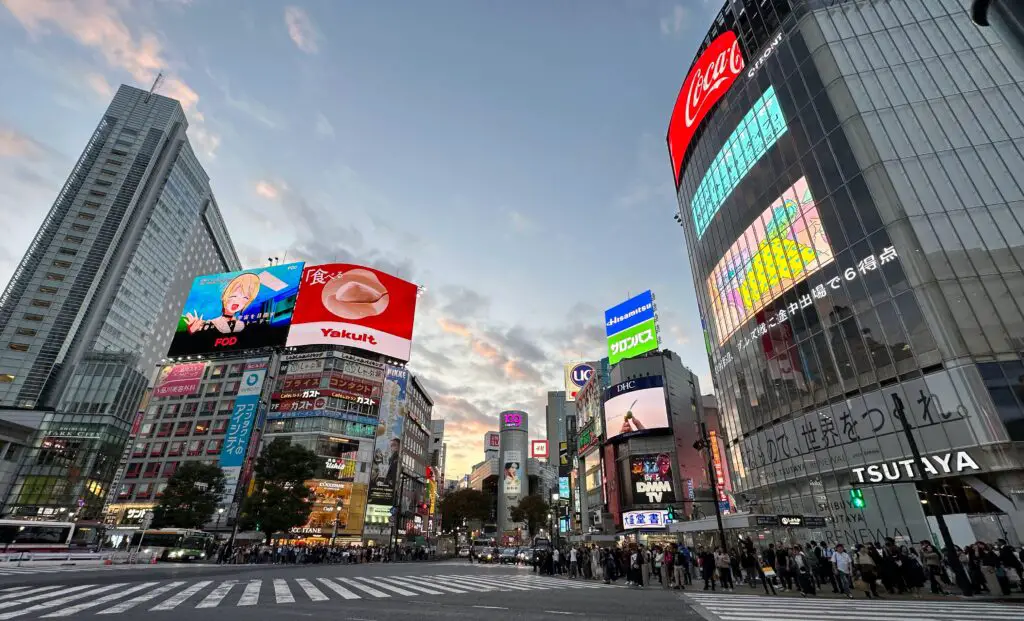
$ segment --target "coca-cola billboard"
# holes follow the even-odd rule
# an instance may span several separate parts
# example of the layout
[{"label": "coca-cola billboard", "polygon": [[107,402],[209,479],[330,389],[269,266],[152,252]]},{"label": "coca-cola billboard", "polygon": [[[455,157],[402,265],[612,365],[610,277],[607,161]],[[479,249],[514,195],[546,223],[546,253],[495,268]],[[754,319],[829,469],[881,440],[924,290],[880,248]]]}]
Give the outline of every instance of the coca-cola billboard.
[{"label": "coca-cola billboard", "polygon": [[734,32],[726,31],[713,41],[692,67],[678,95],[670,121],[667,139],[675,180],[678,187],[683,157],[695,131],[705,116],[730,88],[745,66],[738,40]]}]

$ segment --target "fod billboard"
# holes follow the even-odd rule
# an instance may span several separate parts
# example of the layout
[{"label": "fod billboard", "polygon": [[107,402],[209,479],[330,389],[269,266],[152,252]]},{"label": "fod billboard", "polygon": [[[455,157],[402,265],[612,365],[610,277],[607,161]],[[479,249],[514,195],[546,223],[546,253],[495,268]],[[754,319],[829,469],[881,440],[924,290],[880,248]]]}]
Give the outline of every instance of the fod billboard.
[{"label": "fod billboard", "polygon": [[289,330],[303,266],[301,262],[249,270],[199,276],[194,280],[180,317],[168,353],[170,357],[283,345]]},{"label": "fod billboard", "polygon": [[667,453],[633,455],[630,459],[631,482],[633,489],[634,504],[674,503],[676,499],[673,486],[672,467],[672,457]]},{"label": "fod billboard", "polygon": [[605,422],[606,436],[608,440],[621,436],[636,434],[652,430],[669,428],[669,420],[662,376],[648,376],[634,379],[614,385],[605,392]]},{"label": "fod billboard", "polygon": [[707,279],[707,283],[719,346],[750,318],[795,285],[832,262],[834,253],[824,229],[816,203],[805,178],[800,178],[755,219],[725,253]]},{"label": "fod billboard", "polygon": [[658,349],[658,335],[653,292],[648,290],[621,303],[605,311],[606,332],[609,356],[609,364],[614,364],[621,360]]},{"label": "fod billboard", "polygon": [[409,360],[418,287],[414,284],[372,268],[348,264],[325,264],[306,267],[303,273],[291,329],[288,333],[287,346],[322,344],[348,346],[385,355],[403,361]]}]

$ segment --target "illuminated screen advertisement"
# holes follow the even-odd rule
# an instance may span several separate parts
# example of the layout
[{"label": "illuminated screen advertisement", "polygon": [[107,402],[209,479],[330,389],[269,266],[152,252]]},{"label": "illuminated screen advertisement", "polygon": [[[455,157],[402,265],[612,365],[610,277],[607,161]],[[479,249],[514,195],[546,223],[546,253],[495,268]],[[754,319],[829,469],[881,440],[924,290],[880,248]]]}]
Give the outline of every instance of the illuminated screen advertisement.
[{"label": "illuminated screen advertisement", "polygon": [[170,357],[283,345],[289,330],[303,266],[301,262],[243,271],[205,275],[195,278],[183,308],[168,353]]},{"label": "illuminated screen advertisement", "polygon": [[322,344],[348,346],[382,354],[403,361],[409,360],[418,287],[414,284],[372,268],[348,264],[326,264],[306,267],[302,272],[301,287],[287,339],[287,346]]},{"label": "illuminated screen advertisement", "polygon": [[656,312],[653,293],[649,290],[605,311],[605,320],[609,359],[609,364],[614,364],[623,359],[629,358],[658,349],[658,336]]},{"label": "illuminated screen advertisement", "polygon": [[745,66],[736,35],[731,31],[726,31],[712,41],[691,68],[678,95],[669,123],[667,141],[677,188],[681,174],[682,161],[694,133],[707,114],[730,88]]},{"label": "illuminated screen advertisement", "polygon": [[702,236],[728,196],[753,167],[787,130],[784,116],[773,87],[769,87],[745,115],[726,140],[724,145],[713,160],[697,188],[691,201],[691,209],[698,238]]},{"label": "illuminated screen advertisement", "polygon": [[406,413],[408,409],[407,399],[408,370],[401,367],[386,366],[385,379],[382,390],[371,471],[368,503],[393,506],[401,458],[401,441]]},{"label": "illuminated screen advertisement", "polygon": [[669,427],[669,422],[662,376],[649,376],[631,380],[614,385],[606,391],[605,402],[605,421],[606,435],[608,440],[618,437],[656,429],[663,429]]},{"label": "illuminated screen advertisement", "polygon": [[509,450],[504,453],[503,478],[503,486],[505,497],[520,495],[522,488],[522,467],[523,465],[521,452],[517,450]]},{"label": "illuminated screen advertisement", "polygon": [[720,346],[748,319],[796,284],[833,261],[834,254],[826,234],[816,205],[805,178],[801,178],[761,213],[727,251],[708,277],[707,284]]},{"label": "illuminated screen advertisement", "polygon": [[189,396],[198,393],[207,366],[207,362],[193,362],[166,366],[161,369],[153,390],[152,397]]},{"label": "illuminated screen advertisement", "polygon": [[570,482],[568,476],[559,477],[559,498],[568,500],[570,497]]},{"label": "illuminated screen advertisement", "polygon": [[520,411],[505,411],[500,414],[501,426],[502,429],[519,429],[523,427],[526,416],[524,412]]},{"label": "illuminated screen advertisement", "polygon": [[633,455],[630,459],[630,470],[633,493],[634,503],[639,504],[674,503],[676,499],[673,486],[672,467],[672,456],[667,453]]}]

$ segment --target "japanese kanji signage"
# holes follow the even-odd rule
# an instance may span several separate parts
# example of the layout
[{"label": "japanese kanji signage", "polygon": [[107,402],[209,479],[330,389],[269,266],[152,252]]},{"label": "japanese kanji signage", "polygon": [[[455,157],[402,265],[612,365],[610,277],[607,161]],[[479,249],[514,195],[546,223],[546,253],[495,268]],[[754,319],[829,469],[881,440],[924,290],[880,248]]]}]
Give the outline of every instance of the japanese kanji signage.
[{"label": "japanese kanji signage", "polygon": [[627,511],[622,514],[623,526],[626,529],[663,529],[667,524],[667,510],[645,510],[641,511]]},{"label": "japanese kanji signage", "polygon": [[221,468],[240,467],[243,463],[256,417],[266,371],[266,368],[246,370],[243,374],[239,390],[234,406],[220,455],[220,464]]},{"label": "japanese kanji signage", "polygon": [[207,362],[193,362],[165,366],[161,369],[152,395],[153,397],[190,396],[198,393],[207,366]]}]

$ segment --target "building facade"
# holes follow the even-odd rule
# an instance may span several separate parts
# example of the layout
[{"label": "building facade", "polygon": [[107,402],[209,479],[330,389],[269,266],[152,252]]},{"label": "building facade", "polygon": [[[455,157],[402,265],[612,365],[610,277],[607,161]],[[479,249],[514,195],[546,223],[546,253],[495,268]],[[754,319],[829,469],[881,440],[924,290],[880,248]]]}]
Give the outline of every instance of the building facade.
[{"label": "building facade", "polygon": [[524,523],[514,521],[511,516],[511,509],[516,506],[523,497],[529,494],[527,475],[528,445],[528,413],[516,410],[512,410],[499,413],[500,457],[497,464],[501,469],[497,490],[497,519],[498,533],[504,541],[520,537],[525,529]]},{"label": "building facade", "polygon": [[239,262],[204,171],[186,138],[187,120],[179,101],[122,85],[100,121],[0,299],[0,406],[46,412],[5,501],[5,514],[25,516],[45,515],[52,510],[74,511],[79,518],[98,519],[131,424],[155,364],[164,356],[175,326],[176,314],[196,273],[237,269]]},{"label": "building facade", "polygon": [[[1024,538],[1024,360],[1024,269],[1024,189],[1016,172],[1024,168],[1024,71],[998,33],[972,24],[968,0],[883,1],[751,0],[728,3],[719,13],[695,57],[669,125],[669,149],[677,183],[679,213],[707,339],[732,485],[751,512],[813,517],[800,532],[776,527],[776,538],[851,543],[894,537],[916,542],[936,534],[932,507],[937,503],[975,539]],[[850,489],[862,489],[867,507],[854,508]]]}]

